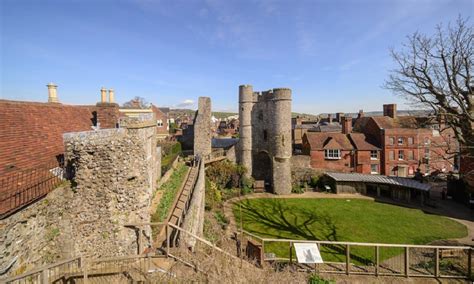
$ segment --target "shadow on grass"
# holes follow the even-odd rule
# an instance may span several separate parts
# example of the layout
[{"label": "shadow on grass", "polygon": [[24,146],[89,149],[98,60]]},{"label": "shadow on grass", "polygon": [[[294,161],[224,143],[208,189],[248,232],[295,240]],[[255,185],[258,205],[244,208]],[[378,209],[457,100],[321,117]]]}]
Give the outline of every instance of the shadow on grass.
[{"label": "shadow on grass", "polygon": [[[293,239],[334,241],[339,241],[336,224],[328,214],[318,213],[308,209],[289,206],[282,199],[264,199],[263,203],[253,203],[248,200],[241,201],[243,217],[244,222],[263,225],[263,228],[259,229],[255,228],[249,229],[249,232],[276,238],[287,238],[288,234]],[[345,245],[328,245],[324,244],[324,254],[332,255],[339,259],[344,258],[346,251]],[[351,259],[363,264],[371,264],[373,260],[351,253],[350,254]],[[317,234],[310,227],[318,227]]]}]

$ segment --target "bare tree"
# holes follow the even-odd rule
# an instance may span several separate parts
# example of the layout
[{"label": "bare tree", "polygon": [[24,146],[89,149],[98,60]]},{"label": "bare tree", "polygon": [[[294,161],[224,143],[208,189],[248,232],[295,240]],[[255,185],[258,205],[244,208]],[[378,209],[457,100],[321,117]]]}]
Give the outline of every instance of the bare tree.
[{"label": "bare tree", "polygon": [[385,84],[385,87],[417,104],[434,111],[435,115],[442,130],[451,129],[458,142],[461,153],[464,157],[474,157],[474,134],[473,130],[474,118],[474,72],[473,68],[474,58],[474,28],[467,19],[459,17],[453,25],[449,24],[447,26],[438,25],[434,34],[430,36],[416,32],[408,37],[407,41],[399,51],[391,50],[391,54],[397,66],[391,73]]},{"label": "bare tree", "polygon": [[123,105],[124,108],[137,108],[142,109],[149,108],[150,106],[150,105],[143,97],[135,96],[132,100],[125,102]]}]

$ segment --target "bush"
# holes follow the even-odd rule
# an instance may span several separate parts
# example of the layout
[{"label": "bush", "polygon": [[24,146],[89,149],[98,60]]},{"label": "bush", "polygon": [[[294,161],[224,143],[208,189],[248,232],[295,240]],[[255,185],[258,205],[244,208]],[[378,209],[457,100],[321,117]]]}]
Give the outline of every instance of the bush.
[{"label": "bush", "polygon": [[223,212],[219,211],[216,211],[214,215],[219,225],[225,230],[227,226],[229,223],[229,219],[225,216]]},{"label": "bush", "polygon": [[308,280],[308,284],[331,284],[336,282],[332,280],[327,280],[321,277],[317,274],[315,273],[311,273]]},{"label": "bush", "polygon": [[291,192],[293,193],[300,194],[301,194],[305,192],[305,190],[301,185],[297,184],[298,185],[293,185],[292,188]]},{"label": "bush", "polygon": [[237,165],[227,160],[222,160],[224,161],[217,162],[209,166],[206,171],[206,176],[213,182],[217,184],[220,189],[227,188],[232,188],[239,187],[240,181],[241,176],[245,173],[246,169],[242,166]]},{"label": "bush", "polygon": [[218,188],[216,183],[213,182],[208,179],[206,179],[206,184],[205,205],[205,209],[209,211],[221,205],[222,200],[222,196],[221,192]]},{"label": "bush", "polygon": [[169,170],[170,169],[173,162],[182,152],[182,148],[180,143],[178,142],[172,142],[174,143],[166,142],[162,142],[164,143],[158,145],[162,147],[162,153],[161,170],[163,174]]},{"label": "bush", "polygon": [[310,186],[314,188],[316,188],[318,186],[319,178],[321,177],[317,176],[311,176],[310,182]]}]

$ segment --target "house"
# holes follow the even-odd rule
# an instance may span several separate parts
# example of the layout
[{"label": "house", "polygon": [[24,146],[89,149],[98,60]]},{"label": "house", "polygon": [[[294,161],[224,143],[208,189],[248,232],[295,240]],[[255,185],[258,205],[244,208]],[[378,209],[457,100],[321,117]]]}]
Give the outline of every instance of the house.
[{"label": "house", "polygon": [[380,148],[374,144],[372,140],[363,133],[351,133],[352,127],[352,118],[342,118],[342,132],[308,132],[303,137],[303,154],[310,155],[311,158],[310,167],[326,171],[345,172],[347,173],[354,172],[369,174],[376,174],[380,173]]},{"label": "house", "polygon": [[359,117],[355,122],[353,130],[364,134],[377,145],[382,149],[380,157],[380,173],[385,175],[406,177],[414,175],[418,168],[425,174],[429,174],[433,172],[447,172],[456,170],[454,163],[454,158],[447,153],[448,150],[454,151],[456,148],[456,142],[452,133],[448,130],[440,132],[439,127],[434,121],[428,117],[402,116],[397,116],[397,108],[396,104],[383,105],[383,116]]},{"label": "house", "polygon": [[140,106],[139,101],[132,101],[132,107],[120,108],[119,111],[122,116],[138,118],[145,119],[145,120],[152,119],[156,120],[157,134],[157,139],[160,140],[166,139],[170,136],[169,131],[169,127],[168,118],[167,114],[153,104],[149,107],[144,108]]}]

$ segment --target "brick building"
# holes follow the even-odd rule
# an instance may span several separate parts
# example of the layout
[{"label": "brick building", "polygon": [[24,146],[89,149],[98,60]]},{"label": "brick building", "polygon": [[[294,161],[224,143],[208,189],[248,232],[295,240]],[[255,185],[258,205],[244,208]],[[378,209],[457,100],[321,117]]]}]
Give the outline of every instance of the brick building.
[{"label": "brick building", "polygon": [[364,134],[382,149],[380,157],[381,162],[380,173],[386,175],[406,177],[407,176],[413,176],[417,169],[420,169],[422,173],[428,174],[436,171],[445,172],[456,170],[453,158],[445,153],[449,149],[453,152],[456,148],[456,141],[449,129],[441,133],[437,124],[428,117],[402,116],[397,116],[397,107],[395,104],[383,105],[383,116],[360,117],[355,121],[354,130]]},{"label": "brick building", "polygon": [[303,153],[311,156],[311,167],[322,170],[338,172],[355,172],[369,174],[376,174],[380,173],[380,148],[375,145],[364,133],[352,133],[352,119],[341,117],[342,132],[307,132],[303,137]]}]

